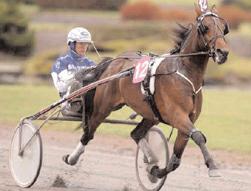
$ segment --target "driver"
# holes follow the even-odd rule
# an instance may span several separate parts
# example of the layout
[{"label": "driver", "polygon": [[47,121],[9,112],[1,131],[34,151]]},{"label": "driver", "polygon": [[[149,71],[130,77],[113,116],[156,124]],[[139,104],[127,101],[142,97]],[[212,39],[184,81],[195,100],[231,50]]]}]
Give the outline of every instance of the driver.
[{"label": "driver", "polygon": [[[81,27],[76,27],[71,30],[68,34],[67,39],[67,44],[69,48],[68,53],[64,56],[58,58],[52,67],[51,75],[55,86],[58,91],[61,98],[68,95],[73,92],[82,87],[82,84],[74,78],[75,74],[81,70],[90,68],[91,67],[95,67],[96,65],[92,60],[88,59],[85,55],[89,45],[93,43],[90,32],[86,29]],[[84,104],[80,97],[75,99],[70,102],[72,103],[67,103],[62,111],[62,115],[73,116],[81,116],[82,108]]]}]

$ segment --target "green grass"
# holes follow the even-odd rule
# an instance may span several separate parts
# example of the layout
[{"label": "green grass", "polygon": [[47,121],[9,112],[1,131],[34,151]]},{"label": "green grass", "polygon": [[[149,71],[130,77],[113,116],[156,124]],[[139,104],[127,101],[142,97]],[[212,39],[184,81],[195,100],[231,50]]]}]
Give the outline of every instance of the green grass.
[{"label": "green grass", "polygon": [[[204,132],[208,139],[209,148],[224,149],[232,151],[237,151],[245,153],[251,153],[251,111],[250,106],[251,94],[251,90],[234,90],[226,89],[228,90],[221,89],[217,90],[207,89],[204,92],[204,100],[202,113],[195,126]],[[0,114],[0,123],[2,124],[15,126],[22,117],[31,115],[50,104],[58,100],[58,97],[55,89],[50,86],[0,86],[0,101],[1,105]],[[116,125],[102,124],[97,133],[108,134],[114,134],[129,138],[129,133],[134,127],[122,125]],[[50,122],[44,129],[49,129],[71,131],[79,124],[75,122]],[[130,109],[125,107],[122,110],[112,113],[111,118],[120,119],[126,119],[132,111]],[[167,135],[170,130],[167,126],[161,125]]]},{"label": "green grass", "polygon": [[251,91],[249,90],[226,90],[204,90],[205,95],[203,111],[201,116],[196,124],[198,128],[202,130],[206,135],[208,139],[208,145],[212,148],[223,148],[229,150],[236,150],[251,153],[251,117],[251,105],[250,107]]},{"label": "green grass", "polygon": [[14,124],[21,118],[25,116],[29,115],[48,105],[57,100],[57,94],[56,90],[53,90],[53,88],[48,86],[31,86],[29,85],[25,86],[21,86],[16,85],[12,86],[0,86],[0,93],[1,91],[0,100],[1,107],[0,114],[0,121],[3,122]]},{"label": "green grass", "polygon": [[[29,116],[34,114],[40,110],[44,108],[53,103],[59,99],[57,92],[54,87],[50,86],[43,86],[21,85],[14,85],[12,86],[0,85],[0,104],[1,102],[0,109],[0,123],[14,126],[18,123],[21,118]],[[54,129],[69,130],[70,131],[76,127],[78,123],[74,122],[75,123],[68,122],[64,123],[58,122],[60,123],[50,122],[49,127]],[[125,119],[130,113],[129,108],[125,108],[122,112],[114,112],[112,115],[113,118]],[[127,134],[123,131],[127,128],[130,132],[130,128],[126,127],[120,132],[115,128],[112,132],[116,131],[121,136]],[[108,129],[103,132],[111,132],[112,131]],[[108,125],[103,125],[106,126]]]}]

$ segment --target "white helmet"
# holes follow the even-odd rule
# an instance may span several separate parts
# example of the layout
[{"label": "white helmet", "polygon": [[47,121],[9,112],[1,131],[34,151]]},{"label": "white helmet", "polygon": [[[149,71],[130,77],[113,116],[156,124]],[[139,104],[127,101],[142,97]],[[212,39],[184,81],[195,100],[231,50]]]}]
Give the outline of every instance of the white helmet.
[{"label": "white helmet", "polygon": [[93,41],[92,41],[90,32],[86,29],[82,27],[75,27],[77,28],[73,28],[68,34],[67,39],[67,44],[69,44],[71,42],[82,42],[93,43]]}]

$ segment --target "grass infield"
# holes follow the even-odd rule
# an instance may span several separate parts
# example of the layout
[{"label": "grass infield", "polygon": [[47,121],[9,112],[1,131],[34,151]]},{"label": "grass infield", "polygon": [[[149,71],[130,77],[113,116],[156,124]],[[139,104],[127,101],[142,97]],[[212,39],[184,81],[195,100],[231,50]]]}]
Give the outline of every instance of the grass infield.
[{"label": "grass infield", "polygon": [[[222,149],[247,153],[251,153],[251,108],[250,104],[251,96],[251,90],[226,89],[220,88],[218,89],[203,89],[204,99],[202,113],[195,125],[207,136],[209,148]],[[21,118],[35,113],[41,109],[58,100],[57,92],[52,86],[29,86],[25,85],[17,86],[4,86],[0,86],[0,123],[9,126],[15,126]],[[120,136],[129,137],[130,132],[133,128],[132,126],[118,125],[103,124],[98,128],[98,133],[105,134],[115,134]],[[50,122],[45,127],[45,129],[49,129],[71,131],[79,124],[75,122]],[[124,107],[124,108],[111,114],[110,118],[121,119],[125,119],[130,115],[131,111],[129,108]],[[171,128],[164,125],[160,125],[167,135]],[[5,125],[1,125],[2,129]],[[175,136],[171,137],[174,139]]]}]

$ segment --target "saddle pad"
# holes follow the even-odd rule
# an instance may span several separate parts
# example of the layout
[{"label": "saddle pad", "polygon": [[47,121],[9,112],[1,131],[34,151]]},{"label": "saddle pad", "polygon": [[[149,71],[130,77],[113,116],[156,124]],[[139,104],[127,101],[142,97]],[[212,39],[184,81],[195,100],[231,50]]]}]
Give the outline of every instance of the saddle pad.
[{"label": "saddle pad", "polygon": [[[166,58],[162,57],[158,57],[156,58],[155,58],[152,67],[151,65],[151,70],[150,74],[151,74],[149,81],[150,79],[149,86],[150,92],[153,96],[154,95],[155,89],[155,76],[154,76],[156,73],[157,69],[162,61]],[[144,89],[142,82],[141,85],[141,90],[142,94],[146,95],[146,93]],[[169,55],[168,53],[167,55]],[[162,56],[164,56],[163,54]]]},{"label": "saddle pad", "polygon": [[135,84],[143,81],[147,74],[150,61],[150,57],[148,56],[142,56],[142,57],[135,65],[134,73],[133,78],[133,83],[135,83]]}]

